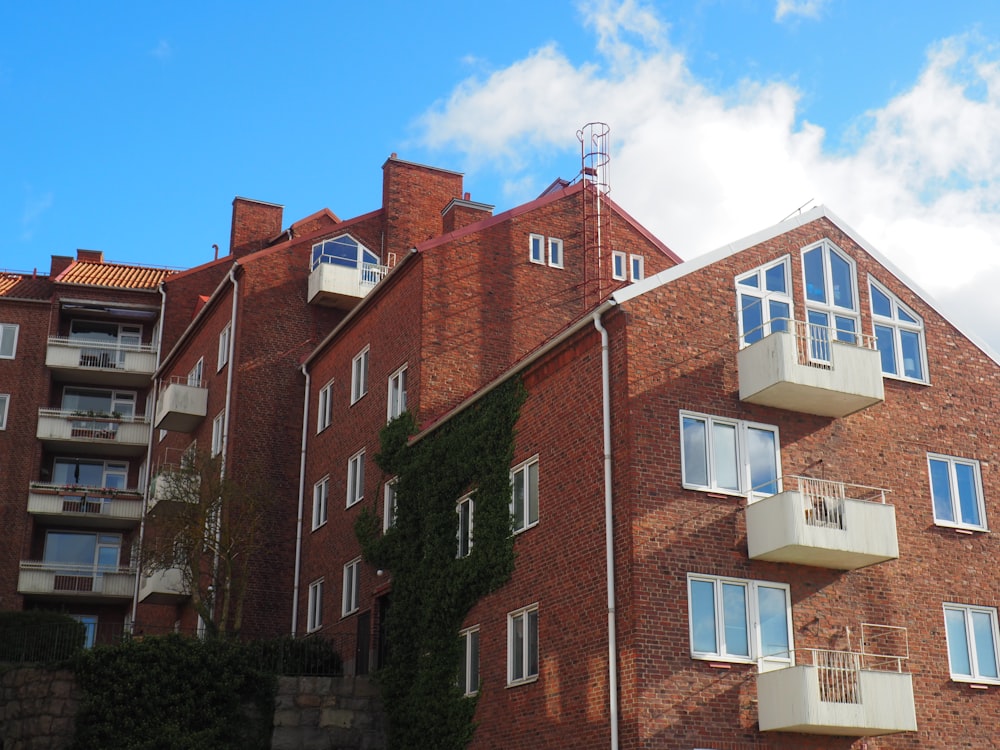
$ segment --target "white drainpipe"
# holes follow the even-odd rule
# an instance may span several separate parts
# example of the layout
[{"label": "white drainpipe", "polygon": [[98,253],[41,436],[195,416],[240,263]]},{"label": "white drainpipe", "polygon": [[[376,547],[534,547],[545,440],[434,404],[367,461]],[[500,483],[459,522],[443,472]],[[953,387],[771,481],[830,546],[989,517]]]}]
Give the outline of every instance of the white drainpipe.
[{"label": "white drainpipe", "polygon": [[302,534],[304,505],[305,477],[310,390],[310,375],[305,364],[301,368],[305,378],[305,389],[303,407],[300,459],[300,474],[298,494],[298,505],[295,560],[293,586],[293,597],[291,623],[291,636],[295,636],[297,628],[298,599],[300,583]]}]

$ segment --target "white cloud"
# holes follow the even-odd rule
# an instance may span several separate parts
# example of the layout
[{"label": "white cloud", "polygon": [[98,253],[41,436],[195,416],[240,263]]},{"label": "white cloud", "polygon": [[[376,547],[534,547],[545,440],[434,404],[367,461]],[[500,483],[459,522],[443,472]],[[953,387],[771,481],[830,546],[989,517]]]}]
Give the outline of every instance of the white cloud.
[{"label": "white cloud", "polygon": [[778,0],[775,12],[775,21],[779,22],[791,17],[801,17],[813,19],[818,19],[821,15],[827,0]]},{"label": "white cloud", "polygon": [[[865,113],[849,151],[827,152],[823,127],[796,119],[800,92],[787,82],[744,80],[737,89],[716,93],[694,78],[682,57],[665,40],[663,25],[637,1],[614,4],[604,1],[586,5],[587,24],[596,30],[603,62],[574,65],[552,44],[484,78],[469,78],[422,118],[424,145],[462,151],[467,171],[488,170],[502,173],[511,202],[530,199],[557,175],[540,173],[538,165],[579,151],[573,134],[585,123],[598,118],[612,125],[612,197],[683,257],[691,258],[779,221],[810,199],[827,204],[928,292],[946,303],[983,295],[982,278],[1000,276],[1000,175],[994,166],[1000,162],[1000,56],[973,36],[948,39],[931,49],[918,82],[876,110]],[[1000,315],[977,319],[978,333],[1000,351]]]},{"label": "white cloud", "polygon": [[169,59],[172,55],[172,46],[165,40],[161,39],[156,46],[150,51],[150,55],[158,59],[163,60]]},{"label": "white cloud", "polygon": [[54,197],[53,192],[45,192],[37,196],[29,185],[26,189],[26,196],[21,217],[21,240],[26,241],[31,240],[34,235],[35,230],[44,213],[53,205]]}]

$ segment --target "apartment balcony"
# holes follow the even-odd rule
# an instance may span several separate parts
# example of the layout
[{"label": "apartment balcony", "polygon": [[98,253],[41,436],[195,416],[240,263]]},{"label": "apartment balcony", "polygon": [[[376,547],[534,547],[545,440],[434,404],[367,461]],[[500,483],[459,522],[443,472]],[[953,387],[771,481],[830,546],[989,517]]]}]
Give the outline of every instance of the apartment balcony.
[{"label": "apartment balcony", "polygon": [[142,515],[143,493],[133,490],[119,490],[62,486],[33,483],[29,491],[28,512],[44,523],[78,527],[91,527],[128,529],[138,524]]},{"label": "apartment balcony", "polygon": [[52,371],[55,379],[61,381],[76,381],[103,385],[141,387],[149,384],[152,375],[156,368],[157,353],[155,347],[150,345],[117,345],[74,339],[53,337],[48,339],[46,354],[46,365]]},{"label": "apartment balcony", "polygon": [[885,503],[886,490],[806,477],[788,476],[783,478],[783,492],[750,503],[746,509],[748,554],[751,559],[806,565],[843,570],[851,570],[899,558],[894,506]]},{"label": "apartment balcony", "polygon": [[904,656],[876,656],[858,652],[811,649],[798,649],[795,654],[798,665],[760,673],[757,678],[759,730],[847,736],[875,736],[917,730],[912,675],[903,671]]},{"label": "apartment balcony", "polygon": [[322,259],[315,263],[308,280],[308,302],[324,306],[346,310],[350,310],[376,286],[388,272],[388,266],[371,263],[347,263],[341,259]]},{"label": "apartment balcony", "polygon": [[190,433],[200,424],[207,414],[208,390],[201,384],[190,384],[186,377],[170,380],[161,390],[156,409],[154,428],[186,433]]},{"label": "apartment balcony", "polygon": [[182,603],[190,597],[190,589],[184,580],[183,572],[178,567],[154,571],[141,577],[139,589],[139,601],[146,604],[167,605],[174,605]]},{"label": "apartment balcony", "polygon": [[[780,321],[770,321],[771,332],[738,352],[739,390],[741,401],[827,417],[843,417],[884,401],[884,395],[880,356],[872,336],[831,331],[824,327],[791,320],[781,322],[783,330],[778,330]],[[842,339],[850,337],[851,341],[837,340],[838,334]]]},{"label": "apartment balcony", "polygon": [[83,603],[120,603],[132,600],[136,577],[136,570],[128,567],[110,567],[34,561],[21,561],[17,591],[24,595],[45,597],[52,600]]},{"label": "apartment balcony", "polygon": [[65,410],[40,408],[36,436],[50,450],[64,452],[69,451],[86,455],[125,456],[140,456],[145,453],[150,432],[150,423],[146,417],[126,417],[85,413]]}]

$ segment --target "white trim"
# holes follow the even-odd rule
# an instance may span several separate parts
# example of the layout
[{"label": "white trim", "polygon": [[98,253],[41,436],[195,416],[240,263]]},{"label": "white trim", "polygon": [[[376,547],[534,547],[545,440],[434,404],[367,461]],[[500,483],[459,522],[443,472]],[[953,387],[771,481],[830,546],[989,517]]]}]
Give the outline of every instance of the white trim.
[{"label": "white trim", "polygon": [[[564,243],[562,239],[549,237],[546,242],[547,263],[551,267],[562,269],[565,265],[564,249]],[[558,249],[554,252],[554,248]]]},{"label": "white trim", "polygon": [[324,578],[321,577],[309,584],[308,592],[307,611],[307,632],[313,632],[320,629],[323,625],[322,612],[322,606]]},{"label": "white trim", "polygon": [[[507,614],[507,686],[511,687],[537,681],[540,669],[540,637],[539,606],[537,602],[508,613]],[[523,618],[524,627],[523,634],[523,647],[520,666],[522,673],[520,677],[514,677],[514,620]],[[530,613],[535,613],[535,652],[536,672],[530,674],[530,651],[529,647],[530,637],[528,626]]]},{"label": "white trim", "polygon": [[[470,492],[460,498],[456,503],[456,513],[458,517],[456,536],[457,546],[456,559],[461,559],[469,556],[473,550],[474,540],[475,492]],[[468,506],[468,525],[463,535],[462,519],[463,506]]]},{"label": "white trim", "polygon": [[645,277],[644,270],[644,256],[637,254],[629,254],[629,281],[634,282],[640,281]]},{"label": "white trim", "polygon": [[[897,373],[888,373],[882,370],[883,377],[929,386],[930,382],[927,353],[926,328],[922,317],[915,312],[873,275],[868,273],[869,289],[869,304],[872,323],[872,331],[877,347],[878,337],[874,326],[881,325],[893,330],[893,353],[897,368]],[[904,331],[916,334],[919,340],[921,372],[924,378],[911,378],[899,370],[905,370],[901,339],[901,334]],[[907,315],[918,321],[916,324],[900,319],[895,315],[888,317],[875,313],[872,291],[873,288],[888,298],[892,307],[900,309]]]},{"label": "white trim", "polygon": [[229,361],[230,342],[232,331],[232,326],[231,321],[227,323],[220,332],[219,336],[217,358],[217,372],[221,370]]},{"label": "white trim", "polygon": [[[774,438],[775,477],[776,493],[781,492],[781,459],[780,432],[778,426],[738,419],[717,416],[685,410],[679,410],[679,417],[682,487],[691,490],[746,497],[750,500],[771,495],[768,493],[755,492],[752,483],[752,472],[747,437],[748,430],[757,430],[773,434]],[[718,478],[716,470],[717,459],[714,453],[713,425],[731,425],[735,431],[737,489],[721,487],[717,484]],[[703,485],[690,481],[687,475],[687,467],[684,428],[685,419],[704,422],[705,428],[705,467],[707,484]]]},{"label": "white trim", "polygon": [[[628,255],[623,251],[612,251],[611,256],[611,271],[612,279],[622,281],[627,280],[629,270]],[[620,263],[620,271],[618,267]]]},{"label": "white trim", "polygon": [[11,352],[9,356],[0,355],[0,359],[15,359],[19,334],[19,324],[7,323],[2,323],[0,326],[0,349],[2,349],[3,341],[12,329],[13,341],[11,345]]},{"label": "white trim", "polygon": [[328,428],[332,423],[332,401],[333,391],[332,391],[334,380],[332,379],[318,390],[317,407],[316,430],[317,434]]},{"label": "white trim", "polygon": [[[928,478],[932,505],[932,511],[935,525],[944,527],[966,529],[976,531],[989,531],[988,526],[980,465],[978,460],[936,453],[928,452],[927,457]],[[961,510],[955,465],[969,466],[973,471],[973,476],[975,484],[977,507],[981,523],[977,525],[962,521],[959,516]],[[954,521],[938,518],[935,500],[933,475],[931,469],[931,461],[936,461],[947,464],[948,469],[949,489],[952,513],[956,516]]]},{"label": "white trim", "polygon": [[404,364],[391,374],[388,379],[387,388],[387,422],[391,421],[402,414],[407,408],[407,389],[408,373],[407,364]]},{"label": "white trim", "polygon": [[366,345],[359,353],[352,358],[351,371],[351,406],[367,394],[368,390],[370,359],[370,345]]},{"label": "white trim", "polygon": [[328,522],[329,509],[329,498],[330,476],[327,475],[314,484],[313,494],[312,515],[311,530],[314,531],[323,526]]},{"label": "white trim", "polygon": [[476,666],[475,673],[479,677],[479,655],[481,639],[477,636],[475,654],[471,647],[472,641],[471,634],[480,635],[480,628],[478,624],[461,630],[459,636],[462,641],[462,657],[464,669],[464,684],[460,682],[459,687],[465,696],[472,696],[479,693],[479,680],[476,681],[475,688],[470,689],[473,660]]},{"label": "white trim", "polygon": [[[991,684],[1000,684],[1000,677],[983,676],[979,674],[979,659],[976,650],[976,641],[974,634],[970,632],[971,617],[973,613],[987,614],[990,618],[991,624],[991,633],[994,656],[994,670],[1000,674],[1000,633],[998,629],[997,608],[991,607],[944,602],[943,611],[945,615],[945,631],[948,656],[950,678],[954,681],[961,682]],[[955,673],[952,669],[952,644],[948,631],[947,614],[949,610],[962,612],[963,616],[964,631],[966,639],[966,652],[969,658],[970,670],[971,674]]]},{"label": "white trim", "polygon": [[342,618],[355,613],[360,610],[360,572],[361,558],[357,557],[344,565],[343,571]]},{"label": "white trim", "polygon": [[365,487],[364,477],[365,471],[365,449],[363,448],[350,457],[348,461],[346,496],[346,507],[350,507],[363,500]]},{"label": "white trim", "polygon": [[[510,471],[510,478],[512,489],[510,508],[511,515],[514,516],[514,490],[515,475],[522,470],[525,472],[523,481],[524,501],[523,515],[521,519],[514,518],[514,534],[518,534],[537,525],[540,518],[540,483],[541,479],[539,465],[539,455],[536,454],[514,466]],[[537,481],[538,485],[535,501],[537,517],[531,521],[531,504],[530,483],[528,479],[530,475],[528,470],[531,465],[536,466]],[[518,521],[523,521],[523,525],[518,526]]]},{"label": "white trim", "polygon": [[[546,243],[544,235],[533,233],[529,233],[529,262],[542,265],[545,265]],[[537,255],[536,252],[536,241],[537,243]]]},{"label": "white trim", "polygon": [[385,481],[383,488],[383,532],[388,531],[395,523],[397,507],[396,486],[399,477],[393,477]]},{"label": "white trim", "polygon": [[0,394],[0,430],[6,430],[10,400],[10,394]]}]

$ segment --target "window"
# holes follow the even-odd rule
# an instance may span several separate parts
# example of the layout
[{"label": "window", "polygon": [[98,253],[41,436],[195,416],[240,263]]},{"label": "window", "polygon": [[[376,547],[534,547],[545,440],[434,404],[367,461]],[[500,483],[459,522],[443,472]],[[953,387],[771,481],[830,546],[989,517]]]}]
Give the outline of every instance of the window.
[{"label": "window", "polygon": [[619,251],[612,251],[612,278],[616,280],[626,280],[626,253]]},{"label": "window", "polygon": [[854,262],[827,240],[804,250],[802,256],[811,358],[820,361],[829,361],[831,357],[830,341],[835,340],[854,343],[859,330],[856,276]]},{"label": "window", "polygon": [[463,558],[468,556],[471,552],[473,545],[474,500],[473,495],[469,494],[459,500],[456,506],[458,518],[458,524],[457,539],[458,545],[457,558]]},{"label": "window", "polygon": [[320,389],[318,396],[317,413],[317,433],[322,431],[331,425],[332,417],[332,381]]},{"label": "window", "polygon": [[748,662],[763,659],[774,662],[790,663],[792,659],[790,590],[787,584],[688,574],[689,627],[692,658]]},{"label": "window", "polygon": [[629,256],[630,264],[630,281],[641,281],[644,277],[644,257],[640,255],[635,255],[633,254]]},{"label": "window", "polygon": [[231,324],[227,324],[220,333],[219,337],[217,361],[217,370],[221,370],[229,361],[229,353],[231,333]]},{"label": "window", "polygon": [[516,467],[512,472],[512,492],[511,511],[514,521],[514,531],[517,533],[537,524],[539,516],[538,493],[538,460],[537,456]]},{"label": "window", "polygon": [[312,519],[312,530],[315,530],[326,523],[328,519],[329,476],[322,479],[314,485]]},{"label": "window", "polygon": [[790,259],[786,256],[776,261],[759,267],[736,278],[737,299],[739,314],[739,333],[741,346],[752,344],[773,332],[787,330],[792,313],[792,299],[790,295]]},{"label": "window", "polygon": [[352,362],[352,372],[351,403],[353,404],[366,394],[368,389],[369,347],[366,346],[359,354],[355,356]]},{"label": "window", "polygon": [[928,453],[929,468],[935,523],[941,525],[986,530],[986,525],[979,461]]},{"label": "window", "polygon": [[917,315],[874,279],[870,278],[869,283],[873,321],[876,344],[881,356],[882,374],[923,382],[927,381],[926,354],[923,322]]},{"label": "window", "polygon": [[508,685],[516,685],[537,679],[539,666],[538,645],[538,604],[508,614]]},{"label": "window", "polygon": [[407,369],[405,365],[389,377],[388,386],[387,409],[387,421],[391,421],[401,415],[407,409]]},{"label": "window", "polygon": [[386,531],[395,524],[397,509],[397,497],[396,488],[397,480],[394,478],[384,483],[383,531]]},{"label": "window", "polygon": [[563,268],[563,240],[549,237],[548,242],[548,265],[552,267]]},{"label": "window", "polygon": [[0,394],[0,430],[5,430],[7,425],[7,417],[10,397],[9,394]]},{"label": "window", "polygon": [[90,459],[58,458],[54,460],[52,480],[54,484],[61,486],[77,486],[93,488],[118,489],[123,489],[127,488],[128,463],[119,461],[106,461]]},{"label": "window", "polygon": [[359,583],[361,558],[357,558],[344,566],[343,577],[342,615],[347,616],[359,610],[360,602]]},{"label": "window", "polygon": [[80,615],[70,614],[71,617],[84,625],[85,631],[85,641],[83,646],[86,650],[94,647],[96,640],[96,631],[98,623],[98,616],[94,615]]},{"label": "window", "polygon": [[998,665],[997,644],[998,640],[997,609],[990,607],[982,607],[954,604],[944,604],[947,643],[951,676],[953,680],[1000,682],[1000,671]]},{"label": "window", "polygon": [[0,324],[0,359],[13,359],[16,354],[16,350],[19,328],[18,324]]},{"label": "window", "polygon": [[681,427],[682,481],[685,488],[745,495],[752,497],[771,495],[780,491],[780,461],[778,428],[774,426],[697,414],[681,412]]},{"label": "window", "polygon": [[224,411],[218,414],[213,420],[212,426],[211,447],[211,454],[213,457],[222,453],[223,449],[224,429]]},{"label": "window", "polygon": [[307,632],[312,632],[321,628],[323,623],[322,616],[322,600],[324,579],[320,578],[309,585],[308,596],[307,619]]},{"label": "window", "polygon": [[379,257],[352,237],[346,234],[338,237],[315,243],[312,247],[312,259],[311,270],[315,270],[320,264],[330,264],[353,268],[358,268],[368,265],[379,265]]},{"label": "window", "polygon": [[462,656],[459,668],[458,684],[464,695],[473,695],[478,692],[479,684],[479,625],[461,631],[459,636],[462,644]]},{"label": "window", "polygon": [[544,264],[544,244],[545,240],[542,235],[534,234],[529,234],[529,258],[532,263]]},{"label": "window", "polygon": [[121,544],[120,534],[47,531],[45,539],[43,561],[66,566],[65,570],[67,575],[71,575],[75,572],[95,574],[103,570],[114,570],[118,569]]},{"label": "window", "polygon": [[65,411],[77,412],[97,416],[106,416],[131,419],[135,413],[136,392],[67,387],[64,389],[61,408]]},{"label": "window", "polygon": [[365,451],[363,449],[349,459],[347,486],[347,507],[354,505],[363,499],[364,493],[364,479]]},{"label": "window", "polygon": [[186,385],[194,387],[202,387],[203,375],[204,359],[200,357],[194,366],[189,372],[186,378]]}]

